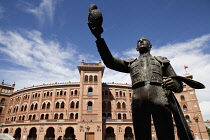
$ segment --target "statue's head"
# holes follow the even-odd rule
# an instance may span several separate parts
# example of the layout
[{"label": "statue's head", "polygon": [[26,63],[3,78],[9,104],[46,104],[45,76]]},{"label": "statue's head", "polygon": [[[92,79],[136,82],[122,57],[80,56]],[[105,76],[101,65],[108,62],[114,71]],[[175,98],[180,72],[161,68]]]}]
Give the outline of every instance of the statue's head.
[{"label": "statue's head", "polygon": [[152,47],[152,45],[149,40],[143,37],[141,38],[137,41],[137,46],[136,50],[139,51],[140,54],[147,53],[145,52],[150,52],[150,51]]}]

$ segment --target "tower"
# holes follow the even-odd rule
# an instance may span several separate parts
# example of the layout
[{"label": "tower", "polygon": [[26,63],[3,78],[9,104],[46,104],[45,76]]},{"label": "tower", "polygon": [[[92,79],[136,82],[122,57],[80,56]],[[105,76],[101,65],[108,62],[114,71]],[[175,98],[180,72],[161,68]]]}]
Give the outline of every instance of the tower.
[{"label": "tower", "polygon": [[77,66],[80,73],[80,82],[79,107],[79,118],[78,123],[81,134],[82,135],[78,135],[77,139],[86,139],[91,140],[102,139],[102,92],[101,94],[102,88],[102,78],[104,70],[104,66],[101,66],[101,62],[97,63],[84,63],[84,61],[82,61],[81,66]]}]

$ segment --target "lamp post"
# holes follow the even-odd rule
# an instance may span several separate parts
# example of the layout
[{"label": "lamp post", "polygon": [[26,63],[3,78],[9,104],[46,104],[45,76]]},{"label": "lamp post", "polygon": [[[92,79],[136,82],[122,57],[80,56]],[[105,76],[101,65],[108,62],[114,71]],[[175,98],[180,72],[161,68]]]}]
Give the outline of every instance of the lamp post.
[{"label": "lamp post", "polygon": [[200,134],[201,140],[203,140],[202,136],[198,122],[199,117],[195,117],[194,119],[197,124],[198,128]]},{"label": "lamp post", "polygon": [[90,126],[88,126],[88,123],[93,121],[92,120],[84,120],[81,122],[86,122],[87,123],[85,127],[87,131],[86,140],[88,140],[89,135],[87,134],[89,134]]}]

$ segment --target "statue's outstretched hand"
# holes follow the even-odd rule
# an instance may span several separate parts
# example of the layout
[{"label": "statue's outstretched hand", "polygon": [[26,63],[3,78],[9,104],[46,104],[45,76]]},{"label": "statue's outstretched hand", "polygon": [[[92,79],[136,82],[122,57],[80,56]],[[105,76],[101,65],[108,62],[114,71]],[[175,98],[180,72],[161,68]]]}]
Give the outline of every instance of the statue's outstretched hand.
[{"label": "statue's outstretched hand", "polygon": [[90,5],[89,10],[88,22],[88,26],[92,34],[98,39],[102,38],[101,37],[101,35],[103,32],[102,24],[103,20],[102,14],[100,10],[99,10],[95,4],[91,4],[93,5]]},{"label": "statue's outstretched hand", "polygon": [[162,86],[168,90],[170,90],[174,91],[177,87],[177,81],[174,80],[174,79],[166,77],[163,78],[163,82]]}]

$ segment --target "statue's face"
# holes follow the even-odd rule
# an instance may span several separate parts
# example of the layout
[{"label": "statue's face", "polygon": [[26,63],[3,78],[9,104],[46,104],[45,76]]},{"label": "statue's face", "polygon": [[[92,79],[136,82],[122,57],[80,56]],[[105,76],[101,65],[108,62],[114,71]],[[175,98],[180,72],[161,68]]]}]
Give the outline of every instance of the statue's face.
[{"label": "statue's face", "polygon": [[145,38],[140,38],[137,43],[137,50],[141,53],[145,53],[149,51],[150,51],[151,47],[151,45],[149,41],[150,40],[148,40]]}]

